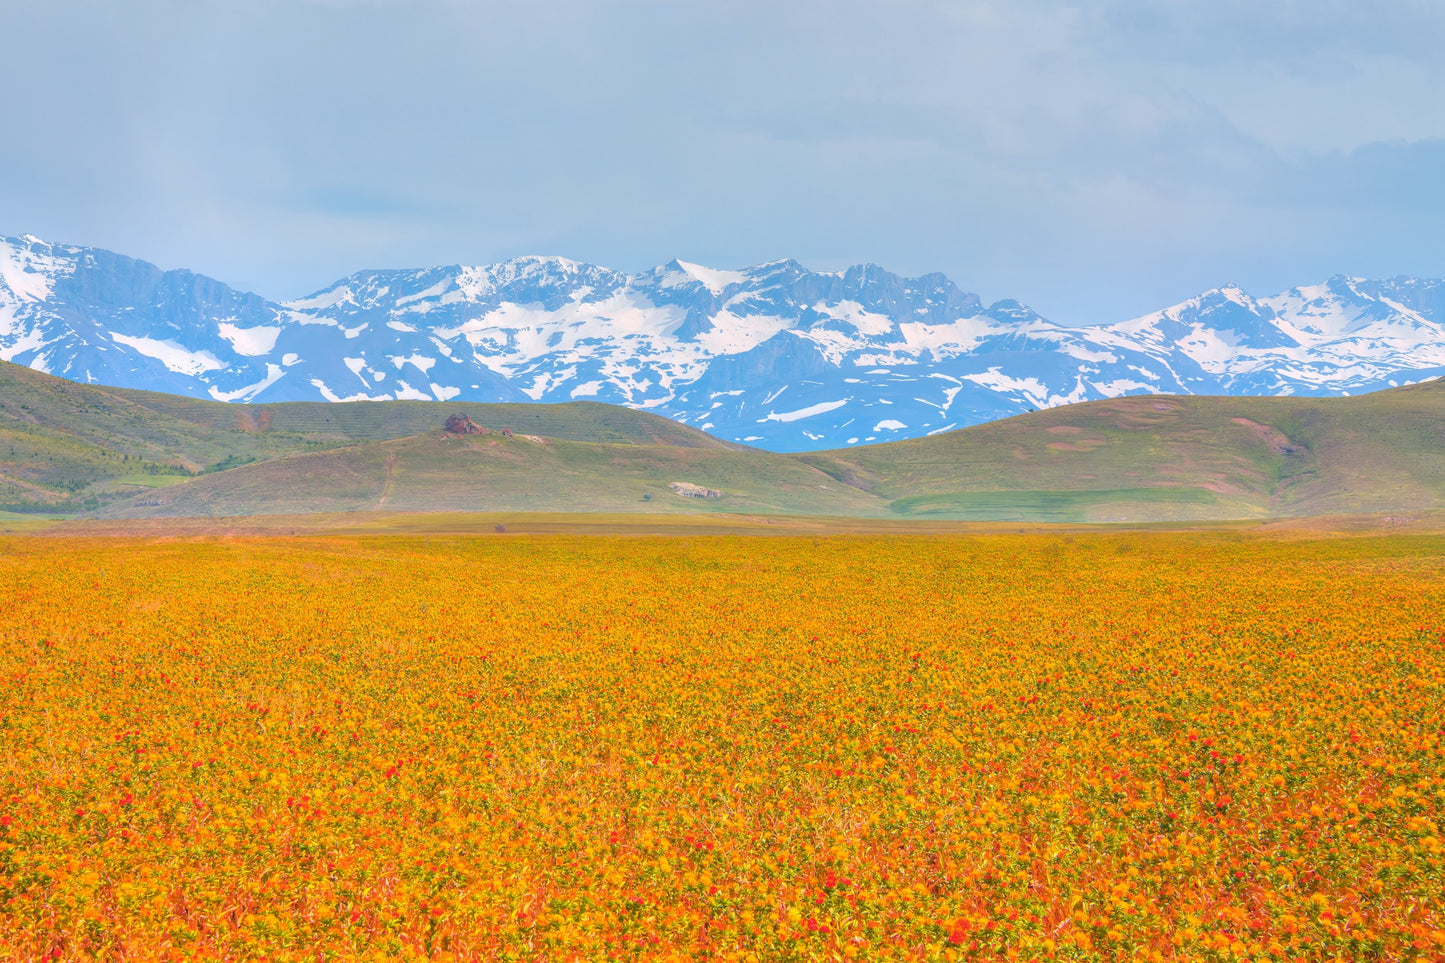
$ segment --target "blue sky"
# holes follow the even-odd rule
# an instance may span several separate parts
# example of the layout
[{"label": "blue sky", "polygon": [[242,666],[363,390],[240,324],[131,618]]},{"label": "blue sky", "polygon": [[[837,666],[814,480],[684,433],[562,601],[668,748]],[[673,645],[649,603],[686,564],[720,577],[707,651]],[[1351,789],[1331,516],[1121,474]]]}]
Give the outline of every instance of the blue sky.
[{"label": "blue sky", "polygon": [[482,262],[546,252],[636,271],[675,257],[727,268],[789,256],[822,270],[870,260],[906,274],[940,270],[988,300],[1015,296],[1061,322],[1121,320],[1231,280],[1261,294],[1339,274],[1445,276],[1445,5],[1435,0],[1094,0],[875,0],[690,2],[686,0],[223,0],[2,0],[4,109],[0,130],[0,232],[108,247],[171,267],[188,267],[271,297],[300,296],[358,268]]}]

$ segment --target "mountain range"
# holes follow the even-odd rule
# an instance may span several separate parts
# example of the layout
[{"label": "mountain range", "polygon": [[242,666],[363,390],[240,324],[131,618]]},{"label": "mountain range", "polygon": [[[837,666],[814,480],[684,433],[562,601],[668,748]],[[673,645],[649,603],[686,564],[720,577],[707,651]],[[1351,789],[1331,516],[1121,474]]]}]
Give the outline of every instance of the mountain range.
[{"label": "mountain range", "polygon": [[870,264],[819,274],[789,259],[728,272],[677,260],[637,275],[554,257],[523,257],[488,266],[361,271],[303,299],[276,302],[185,270],[169,270],[101,249],[55,244],[27,237],[0,237],[0,358],[82,383],[145,389],[228,402],[411,400],[526,403],[592,400],[646,410],[732,442],[783,452],[819,450],[931,435],[1042,408],[1136,394],[1318,396],[1359,394],[1445,375],[1445,280],[1338,278],[1258,299],[1230,284],[1136,319],[1088,326],[1057,325],[1013,299],[986,304],[939,273],[907,279]]}]

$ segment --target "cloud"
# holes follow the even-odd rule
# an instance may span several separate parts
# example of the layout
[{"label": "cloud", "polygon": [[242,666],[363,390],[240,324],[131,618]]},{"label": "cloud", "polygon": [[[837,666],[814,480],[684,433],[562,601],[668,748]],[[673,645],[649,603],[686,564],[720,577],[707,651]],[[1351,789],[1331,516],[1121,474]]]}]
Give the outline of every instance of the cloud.
[{"label": "cloud", "polygon": [[1318,62],[1337,65],[1363,58],[1386,57],[1436,64],[1445,34],[1445,8],[1431,0],[1389,0],[1365,4],[1350,0],[1211,0],[1208,4],[1178,0],[1102,0],[1089,5],[1088,27],[1094,42],[1102,49],[1171,62],[1187,61],[1212,69],[1231,65],[1265,63],[1315,75]]},{"label": "cloud", "polygon": [[1445,242],[1421,230],[1421,210],[1438,211],[1445,65],[1438,56],[1445,8],[1434,2],[1099,0],[967,0],[773,0],[542,0],[529,4],[467,0],[69,1],[7,10],[7,123],[0,127],[0,229],[110,246],[172,266],[192,266],[272,296],[300,294],[359,267],[478,261],[548,251],[636,270],[678,256],[728,267],[788,255],[825,268],[865,259],[907,271],[943,270],[992,297],[1016,296],[1062,318],[1119,317],[1231,277],[1267,290],[1390,259],[1389,273],[1441,271]]},{"label": "cloud", "polygon": [[1261,200],[1293,207],[1319,207],[1335,206],[1348,211],[1369,210],[1400,213],[1412,217],[1440,217],[1445,211],[1445,138],[1414,142],[1368,143],[1353,150],[1306,157],[1296,162],[1280,164],[1263,186]]}]

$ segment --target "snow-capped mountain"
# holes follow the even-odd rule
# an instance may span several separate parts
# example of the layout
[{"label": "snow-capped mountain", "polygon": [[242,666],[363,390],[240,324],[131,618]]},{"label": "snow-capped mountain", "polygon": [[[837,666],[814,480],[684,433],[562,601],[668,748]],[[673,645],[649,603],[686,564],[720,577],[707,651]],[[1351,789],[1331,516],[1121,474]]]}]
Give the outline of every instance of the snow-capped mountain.
[{"label": "snow-capped mountain", "polygon": [[815,273],[790,260],[727,272],[678,261],[633,276],[560,258],[525,257],[489,266],[360,272],[300,301],[271,302],[187,271],[169,271],[103,250],[50,244],[28,237],[0,239],[0,357],[75,380],[236,401],[403,399],[548,402],[589,399],[648,409],[726,438],[776,450],[816,449],[930,434],[1046,406],[1136,393],[1289,394],[1357,393],[1445,374],[1445,282],[1401,278],[1383,282],[1343,278],[1258,300],[1231,285],[1143,317],[1111,325],[1068,327],[1052,323],[1015,300],[985,305],[941,274],[906,279],[869,264],[838,273]]}]

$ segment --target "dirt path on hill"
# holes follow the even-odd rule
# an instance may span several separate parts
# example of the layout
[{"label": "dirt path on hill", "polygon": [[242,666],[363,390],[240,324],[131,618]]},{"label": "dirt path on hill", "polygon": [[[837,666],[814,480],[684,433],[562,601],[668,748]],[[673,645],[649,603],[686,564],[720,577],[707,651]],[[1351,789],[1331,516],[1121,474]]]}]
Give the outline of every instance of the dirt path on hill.
[{"label": "dirt path on hill", "polygon": [[382,490],[375,507],[378,511],[384,507],[394,488],[397,458],[396,454],[388,454],[386,461],[384,482]]}]

